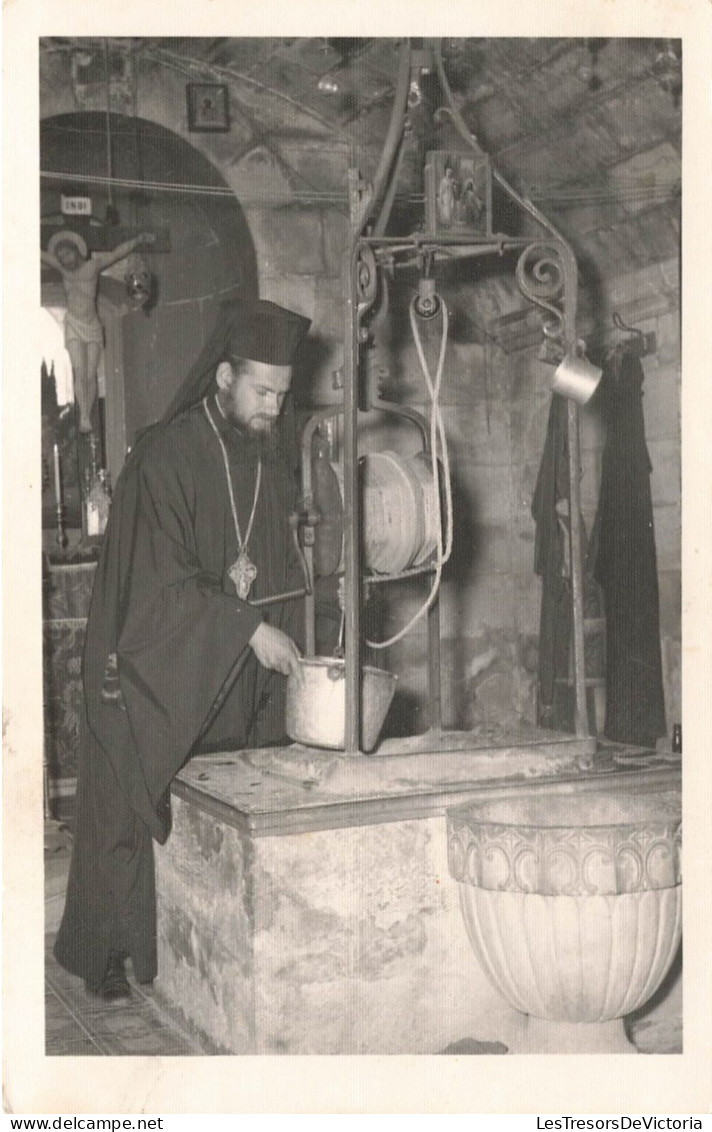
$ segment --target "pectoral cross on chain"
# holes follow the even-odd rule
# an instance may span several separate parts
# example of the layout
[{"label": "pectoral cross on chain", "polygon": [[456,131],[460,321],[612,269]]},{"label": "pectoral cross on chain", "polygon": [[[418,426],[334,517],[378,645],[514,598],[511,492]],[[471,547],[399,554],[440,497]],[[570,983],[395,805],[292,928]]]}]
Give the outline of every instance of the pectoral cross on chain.
[{"label": "pectoral cross on chain", "polygon": [[257,576],[257,569],[244,550],[241,550],[236,560],[228,571],[229,576],[235,586],[237,595],[240,600],[247,600],[250,589]]}]

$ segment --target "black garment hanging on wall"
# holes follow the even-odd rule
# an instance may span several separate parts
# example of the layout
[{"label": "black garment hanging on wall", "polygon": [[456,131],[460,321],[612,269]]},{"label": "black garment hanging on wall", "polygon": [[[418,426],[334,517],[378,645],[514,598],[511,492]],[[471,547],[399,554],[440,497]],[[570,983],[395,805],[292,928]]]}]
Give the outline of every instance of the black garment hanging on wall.
[{"label": "black garment hanging on wall", "polygon": [[565,549],[556,505],[569,500],[568,455],[566,404],[564,398],[554,395],[551,402],[544,450],[532,502],[532,513],[536,526],[535,549],[535,572],[542,578],[538,675],[538,721],[541,726],[561,730],[570,729],[572,721],[558,693],[561,687],[559,681],[567,675],[572,624],[572,608],[571,589],[563,568]]},{"label": "black garment hanging on wall", "polygon": [[[536,525],[535,548],[535,571],[542,583],[539,642],[537,720],[540,726],[566,732],[575,731],[575,691],[572,662],[573,606],[569,541],[569,518],[570,498],[567,400],[555,394],[551,402],[544,449],[532,502],[532,514]],[[582,521],[581,528],[582,555],[584,559],[584,618],[599,618],[602,597],[590,572],[590,556],[586,554],[586,534]],[[587,676],[598,676],[603,670],[602,649],[594,638],[585,641],[585,665]]]},{"label": "black garment hanging on wall", "polygon": [[642,405],[643,368],[638,357],[622,348],[615,351],[607,364],[602,384],[603,404],[607,427],[599,503],[593,535],[595,551],[595,576],[604,593],[607,641],[606,712],[605,736],[614,741],[654,747],[657,738],[666,733],[659,622],[659,596],[650,481],[651,465],[645,439]]}]

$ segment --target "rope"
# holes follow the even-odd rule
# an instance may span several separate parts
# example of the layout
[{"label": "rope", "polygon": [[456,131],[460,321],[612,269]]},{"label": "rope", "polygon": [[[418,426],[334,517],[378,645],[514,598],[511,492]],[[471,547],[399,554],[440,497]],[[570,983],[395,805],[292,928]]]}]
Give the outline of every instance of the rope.
[{"label": "rope", "polygon": [[[449,455],[445,430],[439,404],[448,336],[449,318],[447,306],[440,298],[442,314],[442,337],[435,379],[432,379],[423,348],[417,321],[417,296],[413,296],[410,306],[410,321],[417,352],[431,401],[430,428],[430,443],[433,480],[436,491],[438,532],[435,572],[430,592],[426,600],[405,626],[391,638],[382,642],[365,641],[369,648],[385,649],[400,641],[425,615],[433,604],[440,589],[443,568],[452,553],[453,533],[453,507]],[[443,546],[443,528],[440,495],[441,480],[444,481],[446,504],[446,522],[447,538]],[[442,474],[438,460],[438,440],[440,444],[443,465]]]}]

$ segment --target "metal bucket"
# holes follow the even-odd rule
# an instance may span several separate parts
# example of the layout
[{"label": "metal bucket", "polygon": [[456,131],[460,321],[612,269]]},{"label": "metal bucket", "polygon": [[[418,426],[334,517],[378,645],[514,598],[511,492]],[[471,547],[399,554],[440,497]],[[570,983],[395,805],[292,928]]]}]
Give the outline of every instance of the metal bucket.
[{"label": "metal bucket", "polygon": [[[345,664],[343,660],[326,657],[311,657],[300,660],[302,680],[290,676],[287,681],[286,708],[286,731],[290,738],[305,745],[333,749],[345,749]],[[375,747],[394,694],[397,677],[385,670],[364,666],[361,693],[361,744],[364,751],[372,751]]]}]

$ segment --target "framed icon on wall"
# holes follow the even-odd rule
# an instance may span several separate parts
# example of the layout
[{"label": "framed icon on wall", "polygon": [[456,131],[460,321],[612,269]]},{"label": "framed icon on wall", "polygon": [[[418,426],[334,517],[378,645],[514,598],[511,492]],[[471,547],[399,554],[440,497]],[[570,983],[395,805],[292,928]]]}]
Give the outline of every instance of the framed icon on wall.
[{"label": "framed icon on wall", "polygon": [[441,151],[428,152],[425,167],[425,196],[426,230],[429,235],[443,237],[460,235],[485,237],[492,234],[492,201],[491,168],[486,155]]},{"label": "framed icon on wall", "polygon": [[202,83],[189,83],[186,87],[188,129],[192,132],[226,132],[230,129],[228,87],[224,84]]}]

